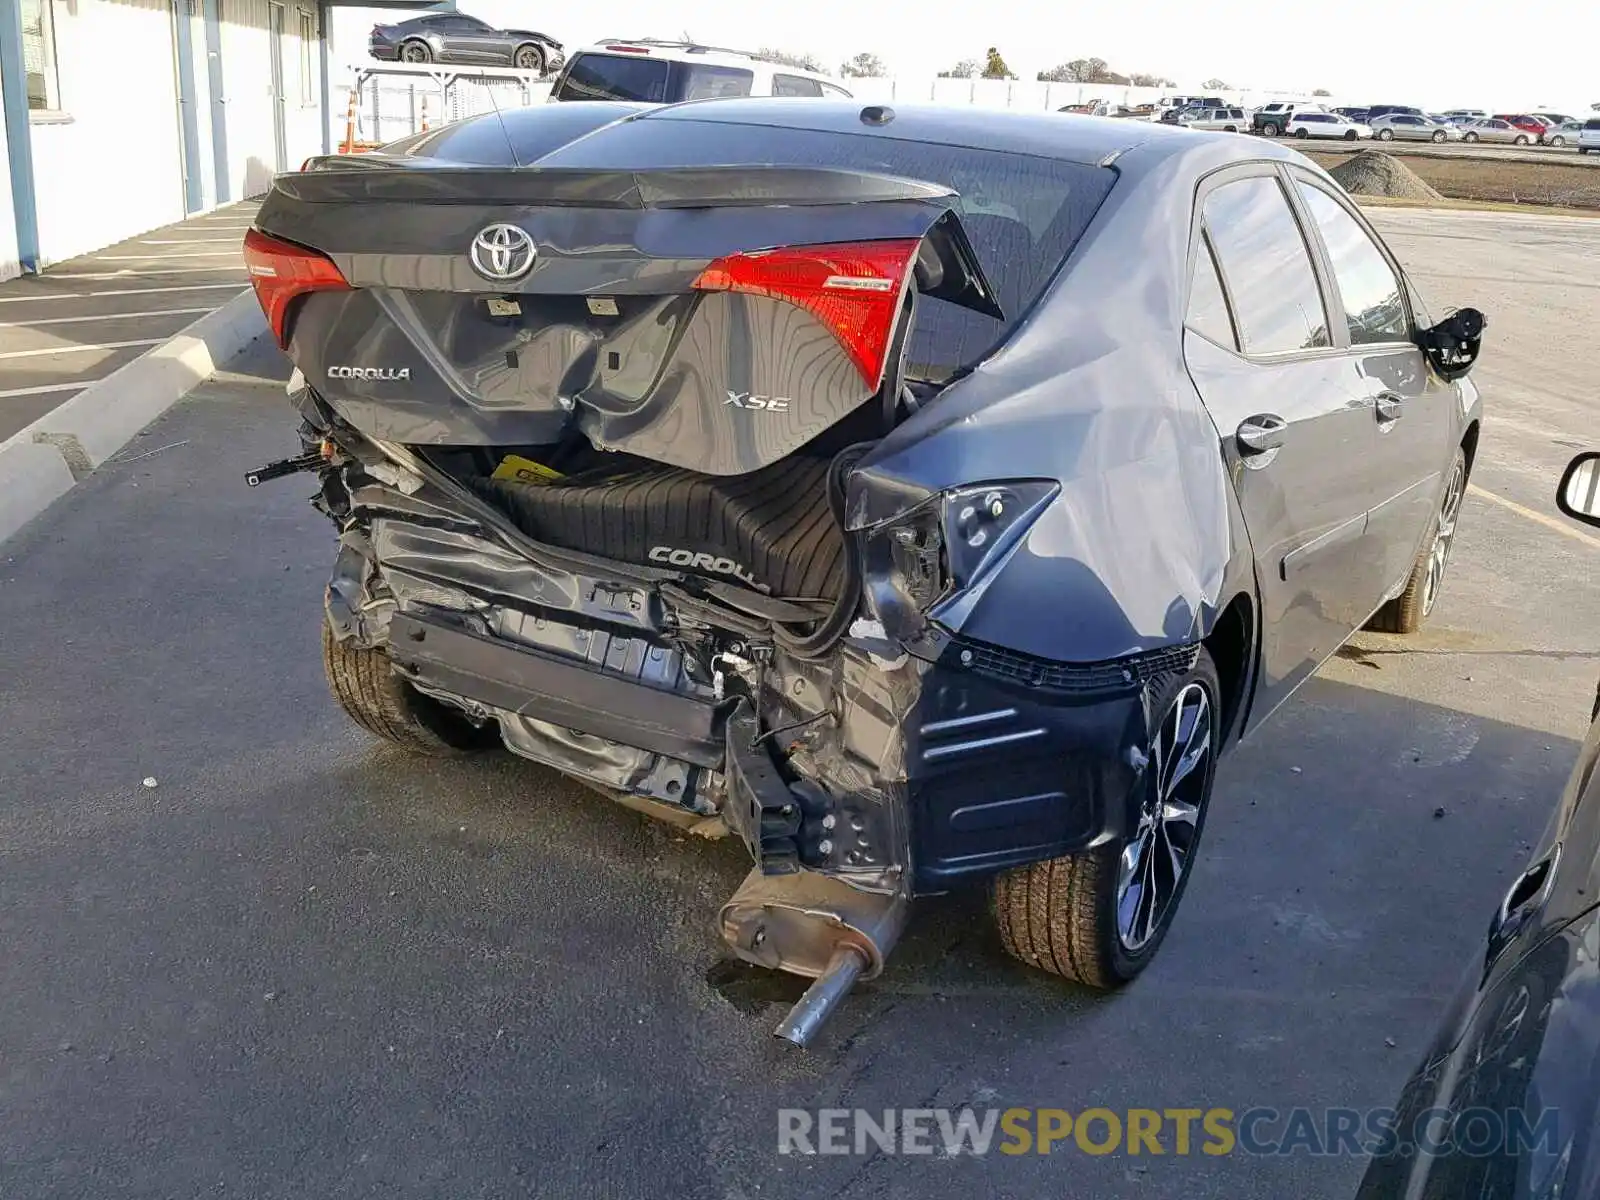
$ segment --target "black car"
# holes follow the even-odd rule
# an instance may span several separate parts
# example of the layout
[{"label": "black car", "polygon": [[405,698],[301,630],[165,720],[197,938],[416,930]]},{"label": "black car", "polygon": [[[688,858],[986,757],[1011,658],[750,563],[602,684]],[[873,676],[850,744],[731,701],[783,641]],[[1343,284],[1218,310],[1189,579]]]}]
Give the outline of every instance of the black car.
[{"label": "black car", "polygon": [[[1481,1197],[1485,1200],[1540,1200],[1556,1197],[1588,1198],[1600,1193],[1600,1000],[1600,697],[1598,691],[1588,733],[1559,805],[1526,870],[1514,881],[1490,922],[1481,960],[1474,962],[1430,1049],[1403,1090],[1392,1124],[1363,1179],[1358,1200],[1401,1200],[1405,1197]],[[1587,453],[1571,461],[1556,495],[1562,512],[1592,525],[1600,525],[1600,454]]]},{"label": "black car", "polygon": [[1367,121],[1383,116],[1394,115],[1426,116],[1426,114],[1419,108],[1411,106],[1395,105],[1374,105],[1367,108]]},{"label": "black car", "polygon": [[312,468],[339,539],[321,636],[333,696],[357,723],[402,747],[442,755],[502,744],[676,822],[724,825],[748,847],[754,869],[721,911],[724,938],[746,960],[820,978],[779,1030],[802,1045],[856,976],[878,972],[915,896],[989,883],[1003,945],[1027,964],[1104,987],[1141,973],[1167,933],[1200,842],[1218,755],[1261,722],[1364,622],[1409,633],[1437,598],[1478,437],[1480,401],[1466,378],[1482,325],[1473,309],[1433,327],[1392,256],[1336,182],[1290,149],[1139,124],[1020,113],[732,98],[685,105],[556,104],[474,119],[277,179],[245,243],[249,269],[272,330],[297,366],[303,453],[253,478]]},{"label": "black car", "polygon": [[465,13],[430,13],[395,24],[374,26],[369,36],[369,55],[375,59],[417,64],[436,63],[470,65],[498,65],[547,74],[563,64],[562,44],[549,36],[535,31],[498,29]]}]

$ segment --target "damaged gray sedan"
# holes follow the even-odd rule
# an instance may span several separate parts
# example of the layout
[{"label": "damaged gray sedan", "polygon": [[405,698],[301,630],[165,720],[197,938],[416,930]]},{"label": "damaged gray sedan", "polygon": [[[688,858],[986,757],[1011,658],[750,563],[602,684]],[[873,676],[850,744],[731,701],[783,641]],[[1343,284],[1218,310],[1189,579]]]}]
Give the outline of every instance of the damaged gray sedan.
[{"label": "damaged gray sedan", "polygon": [[1363,624],[1409,633],[1438,598],[1479,433],[1478,395],[1465,376],[1477,354],[1483,316],[1466,308],[1434,325],[1392,257],[1336,183],[1292,150],[1134,123],[985,111],[731,100],[648,109],[607,103],[546,106],[473,119],[276,179],[244,250],[271,328],[295,364],[302,454],[253,472],[250,482],[309,469],[340,542],[326,601],[323,653],[334,698],[367,731],[421,754],[456,754],[502,745],[678,824],[722,824],[748,847],[754,868],[721,911],[721,933],[741,959],[816,979],[777,1032],[804,1045],[855,980],[879,973],[916,896],[988,884],[1001,942],[1025,963],[1100,987],[1119,986],[1145,969],[1168,932],[1201,841],[1217,761]]}]

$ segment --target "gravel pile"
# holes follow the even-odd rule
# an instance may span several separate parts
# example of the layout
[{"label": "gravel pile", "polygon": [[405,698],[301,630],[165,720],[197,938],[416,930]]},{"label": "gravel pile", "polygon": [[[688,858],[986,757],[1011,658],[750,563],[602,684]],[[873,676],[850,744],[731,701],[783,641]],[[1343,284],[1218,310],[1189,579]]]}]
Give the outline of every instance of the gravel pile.
[{"label": "gravel pile", "polygon": [[1417,200],[1439,200],[1442,195],[1402,163],[1387,153],[1370,150],[1363,150],[1330,170],[1330,174],[1351,194]]}]

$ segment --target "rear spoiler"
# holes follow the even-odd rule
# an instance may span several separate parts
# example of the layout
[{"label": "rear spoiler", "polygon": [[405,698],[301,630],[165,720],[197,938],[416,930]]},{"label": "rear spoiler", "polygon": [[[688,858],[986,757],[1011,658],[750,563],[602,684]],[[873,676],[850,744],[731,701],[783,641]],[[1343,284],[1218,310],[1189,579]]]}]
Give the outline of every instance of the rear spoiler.
[{"label": "rear spoiler", "polygon": [[516,204],[628,209],[847,204],[897,200],[954,200],[958,194],[947,187],[910,179],[830,168],[762,166],[720,166],[639,171],[566,168],[461,166],[442,160],[377,154],[321,156],[309,160],[305,172],[277,176],[273,189],[303,203],[416,202],[434,204]]}]

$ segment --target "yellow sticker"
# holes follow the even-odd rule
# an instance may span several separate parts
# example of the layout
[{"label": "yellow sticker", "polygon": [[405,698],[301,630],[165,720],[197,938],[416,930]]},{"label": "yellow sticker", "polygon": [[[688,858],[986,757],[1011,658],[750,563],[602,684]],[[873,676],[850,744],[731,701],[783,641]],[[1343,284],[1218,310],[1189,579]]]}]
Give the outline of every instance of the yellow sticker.
[{"label": "yellow sticker", "polygon": [[511,480],[532,485],[546,484],[565,478],[562,474],[544,465],[518,455],[508,455],[502,461],[490,477],[496,480]]}]

